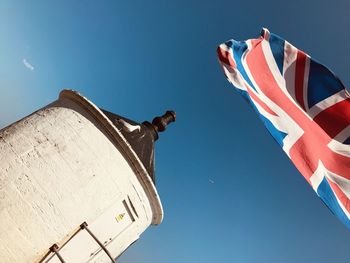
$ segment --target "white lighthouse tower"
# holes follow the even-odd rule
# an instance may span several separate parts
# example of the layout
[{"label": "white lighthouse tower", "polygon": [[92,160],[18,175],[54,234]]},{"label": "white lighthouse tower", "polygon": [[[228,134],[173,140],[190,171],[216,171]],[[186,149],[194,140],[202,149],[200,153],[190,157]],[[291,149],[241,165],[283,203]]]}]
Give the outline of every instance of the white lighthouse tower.
[{"label": "white lighthouse tower", "polygon": [[61,92],[58,100],[0,131],[0,263],[63,263],[113,262],[126,248],[132,244],[149,225],[156,225],[161,223],[163,216],[162,206],[154,182],[154,168],[153,143],[158,137],[158,131],[163,131],[168,123],[175,120],[175,112],[167,112],[164,116],[156,118],[153,123],[145,122],[140,124],[100,109],[87,99],[74,91],[66,90]]}]

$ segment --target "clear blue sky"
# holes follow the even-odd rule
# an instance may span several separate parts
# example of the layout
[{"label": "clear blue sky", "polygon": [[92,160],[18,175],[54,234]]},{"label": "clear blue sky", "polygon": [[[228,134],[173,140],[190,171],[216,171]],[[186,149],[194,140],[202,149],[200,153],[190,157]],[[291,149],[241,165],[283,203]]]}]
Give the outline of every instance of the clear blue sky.
[{"label": "clear blue sky", "polygon": [[149,120],[168,109],[175,109],[179,118],[158,141],[156,151],[156,167],[157,185],[165,211],[164,221],[160,226],[149,228],[141,237],[120,259],[120,263],[180,263],[247,262],[272,263],[349,262],[350,233],[323,204],[268,133],[254,112],[227,82],[217,62],[215,46],[230,38],[241,40],[257,36],[263,26],[285,38],[331,68],[349,88],[350,84],[349,44],[350,4],[348,0],[314,0],[191,1],[10,1],[0,1],[0,128],[7,125],[56,99],[61,88],[70,88],[80,91],[99,106],[138,121]]}]

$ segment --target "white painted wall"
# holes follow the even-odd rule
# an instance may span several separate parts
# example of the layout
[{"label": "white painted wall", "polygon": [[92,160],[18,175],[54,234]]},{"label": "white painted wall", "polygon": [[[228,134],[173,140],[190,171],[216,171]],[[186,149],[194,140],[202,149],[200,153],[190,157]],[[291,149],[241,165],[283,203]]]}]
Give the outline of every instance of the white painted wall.
[{"label": "white painted wall", "polygon": [[[142,164],[123,137],[101,111],[85,98],[72,91],[63,91],[57,101],[10,126],[0,131],[0,261],[4,263],[23,262],[33,263],[40,262],[53,244],[57,243],[61,248],[60,253],[67,262],[110,262],[110,260],[85,230],[78,231],[80,224],[87,222],[91,231],[105,244],[115,259],[151,224],[160,224],[163,214],[161,204],[155,188]],[[56,256],[52,257],[52,252],[43,262],[59,262]]]}]

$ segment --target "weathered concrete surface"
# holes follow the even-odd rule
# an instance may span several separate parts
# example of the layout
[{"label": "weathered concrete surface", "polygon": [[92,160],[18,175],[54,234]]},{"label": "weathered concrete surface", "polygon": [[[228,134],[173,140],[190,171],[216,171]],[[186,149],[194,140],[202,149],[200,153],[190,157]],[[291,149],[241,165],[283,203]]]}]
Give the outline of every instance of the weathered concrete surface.
[{"label": "weathered concrete surface", "polygon": [[[156,190],[141,163],[120,134],[102,112],[86,99],[71,91],[64,91],[59,100],[12,125],[0,131],[0,262],[39,262],[55,242],[61,246],[78,229],[80,224],[86,221],[102,242],[106,242],[108,248],[114,257],[119,256],[151,223],[158,224],[162,219],[162,209]],[[106,262],[110,261],[94,242],[86,241],[89,237],[78,237],[87,233],[81,233],[70,241],[73,245],[66,245],[66,262],[87,262],[85,256],[73,258],[85,248],[95,250],[86,252],[89,262]],[[53,257],[50,262],[60,262]]]}]

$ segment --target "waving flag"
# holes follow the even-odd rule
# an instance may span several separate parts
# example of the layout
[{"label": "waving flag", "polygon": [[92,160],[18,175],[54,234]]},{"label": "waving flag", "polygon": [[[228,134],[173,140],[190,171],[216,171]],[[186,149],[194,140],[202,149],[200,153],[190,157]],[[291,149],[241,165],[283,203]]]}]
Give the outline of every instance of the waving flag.
[{"label": "waving flag", "polygon": [[345,225],[350,228],[350,96],[341,82],[328,68],[314,60],[309,56],[280,37],[263,28],[260,38],[243,41],[231,40],[219,46],[218,51],[219,60],[228,79],[233,85],[253,106],[268,130],[322,200]]}]

